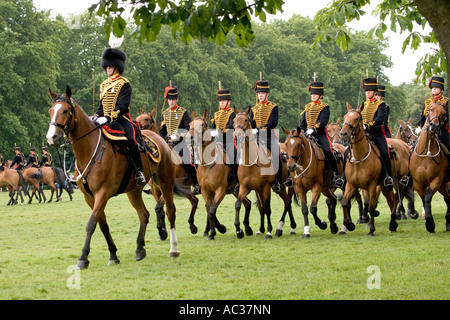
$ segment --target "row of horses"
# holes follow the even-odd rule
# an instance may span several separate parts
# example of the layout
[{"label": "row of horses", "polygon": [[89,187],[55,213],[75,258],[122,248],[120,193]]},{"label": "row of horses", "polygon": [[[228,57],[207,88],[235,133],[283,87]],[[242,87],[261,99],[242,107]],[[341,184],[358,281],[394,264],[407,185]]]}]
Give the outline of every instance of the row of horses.
[{"label": "row of horses", "polygon": [[[10,169],[11,160],[8,160],[4,166],[0,169],[0,188],[7,187],[9,194],[9,198],[8,205],[13,205],[18,204],[18,199],[20,196],[20,204],[23,205],[24,201],[22,192],[29,196],[29,205],[34,197],[40,202],[47,202],[47,199],[43,190],[43,185],[47,185],[51,191],[51,195],[48,202],[52,202],[54,194],[56,193],[56,200],[57,202],[61,200],[61,195],[65,189],[71,201],[72,201],[73,186],[65,183],[65,175],[62,169],[55,167],[41,167],[43,168],[28,167],[21,170]],[[32,191],[30,195],[29,186],[31,186]]]},{"label": "row of horses", "polygon": [[[369,217],[370,235],[375,233],[374,219],[379,213],[376,208],[380,192],[386,197],[391,213],[390,230],[394,232],[398,228],[396,209],[401,196],[406,196],[410,205],[414,206],[412,190],[406,185],[401,184],[400,180],[410,172],[413,179],[413,187],[423,199],[427,230],[434,233],[434,223],[431,212],[431,197],[437,190],[443,194],[447,205],[446,226],[450,231],[450,199],[444,178],[448,165],[447,157],[441,152],[436,153],[440,143],[435,138],[437,129],[433,123],[441,121],[443,106],[433,105],[430,109],[429,121],[419,138],[411,157],[408,145],[400,139],[388,139],[396,157],[391,160],[393,164],[395,193],[379,184],[381,165],[376,149],[364,134],[361,117],[362,109],[354,109],[349,106],[339,136],[348,143],[350,154],[346,162],[340,161],[340,169],[345,171],[346,183],[342,200],[344,218],[341,233],[356,229],[350,214],[350,199],[358,194],[358,190],[362,188]],[[79,269],[88,268],[91,239],[98,223],[105,237],[110,254],[109,264],[120,263],[116,254],[117,248],[111,236],[104,211],[109,198],[119,193],[125,193],[138,214],[140,222],[136,251],[136,261],[142,260],[146,256],[145,235],[149,214],[142,197],[143,186],[136,186],[134,175],[127,174],[129,167],[126,154],[118,146],[104,137],[99,126],[95,125],[72,97],[71,88],[67,87],[65,93],[57,94],[49,90],[53,104],[49,111],[51,121],[46,137],[49,144],[55,147],[71,143],[76,161],[77,183],[92,211],[86,227],[86,239],[77,265]],[[331,174],[325,168],[325,162],[317,144],[298,129],[289,130],[282,128],[288,137],[281,147],[287,155],[287,161],[282,163],[284,180],[290,175],[294,182],[294,188],[281,188],[279,195],[284,201],[284,211],[277,232],[282,229],[285,215],[289,214],[293,229],[292,199],[300,198],[301,208],[305,222],[304,237],[310,236],[308,216],[309,210],[320,229],[327,229],[327,223],[318,217],[317,204],[321,193],[327,198],[328,216],[331,233],[337,233],[336,216],[335,212],[337,201],[334,190],[329,184]],[[247,196],[251,191],[255,191],[260,217],[259,233],[265,233],[265,219],[267,218],[267,238],[272,237],[271,210],[271,187],[276,181],[272,164],[264,155],[253,135],[248,110],[236,114],[234,125],[234,137],[238,152],[241,156],[238,169],[239,191],[236,195],[234,226],[238,238],[252,234],[249,222],[251,203]],[[166,228],[164,214],[166,214],[170,225],[170,257],[179,257],[178,242],[175,226],[175,212],[174,195],[178,194],[188,198],[193,203],[189,222],[192,234],[198,232],[194,222],[194,216],[198,201],[189,188],[190,182],[185,180],[182,166],[173,161],[177,155],[157,132],[153,114],[142,113],[136,120],[141,124],[142,139],[150,139],[158,147],[159,159],[155,160],[145,152],[141,153],[145,176],[152,189],[156,202],[157,227],[161,238],[166,239],[168,235]],[[201,161],[197,168],[197,175],[207,212],[207,221],[204,233],[210,239],[214,239],[217,230],[224,233],[227,228],[218,221],[217,209],[226,194],[234,193],[229,183],[230,167],[225,160],[226,155],[220,145],[211,145],[206,111],[199,117],[194,113],[186,139],[191,142],[194,152]],[[240,225],[240,210],[243,203],[245,208],[244,231]],[[344,157],[346,147],[334,142],[335,149]],[[207,151],[214,159],[223,161],[206,161],[201,155]],[[433,157],[421,157],[424,144]],[[312,194],[311,204],[308,210],[306,194],[310,190]]]}]

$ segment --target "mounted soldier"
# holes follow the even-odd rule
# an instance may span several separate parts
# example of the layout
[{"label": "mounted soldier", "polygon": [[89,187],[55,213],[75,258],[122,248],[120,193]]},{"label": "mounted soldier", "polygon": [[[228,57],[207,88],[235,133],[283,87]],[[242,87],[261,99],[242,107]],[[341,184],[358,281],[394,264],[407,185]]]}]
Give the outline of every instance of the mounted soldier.
[{"label": "mounted soldier", "polygon": [[14,169],[19,171],[20,170],[23,168],[25,161],[25,157],[21,151],[21,149],[19,146],[15,146],[15,156],[12,161],[9,168]]},{"label": "mounted soldier", "polygon": [[136,172],[135,176],[137,185],[146,185],[146,180],[143,171],[142,162],[138,145],[136,138],[137,135],[136,128],[133,123],[129,112],[132,90],[129,80],[121,75],[125,68],[126,54],[121,50],[114,48],[108,48],[103,52],[102,57],[101,66],[106,72],[108,77],[100,86],[100,101],[99,106],[92,119],[97,125],[102,125],[105,130],[123,131],[128,142],[127,146],[128,152]]},{"label": "mounted soldier", "polygon": [[[390,108],[386,103],[386,116],[385,121],[383,125],[383,129],[386,136],[386,138],[393,138],[392,132],[389,126],[390,112]],[[384,102],[385,96],[385,86],[383,85],[379,85],[378,83],[377,89],[377,93],[376,91],[375,97],[379,100]]]},{"label": "mounted soldier", "polygon": [[24,166],[25,167],[29,168],[27,167],[39,168],[39,157],[37,153],[36,152],[35,148],[30,146],[29,151],[30,153],[28,158]]},{"label": "mounted soldier", "polygon": [[380,151],[381,162],[385,178],[384,181],[384,186],[392,190],[393,185],[392,172],[389,149],[383,127],[386,120],[386,105],[382,100],[378,100],[375,96],[375,94],[378,90],[377,78],[364,78],[362,84],[366,97],[366,101],[363,103],[364,107],[361,113],[365,134],[369,134],[371,139]]},{"label": "mounted soldier", "polygon": [[194,193],[196,194],[200,193],[200,187],[197,180],[196,169],[191,162],[191,155],[183,134],[188,132],[190,122],[192,121],[188,112],[185,108],[178,106],[179,96],[177,86],[172,86],[173,85],[165,88],[164,98],[168,100],[169,107],[163,111],[163,119],[159,133],[180,156],[182,160],[182,165],[186,172],[187,176],[192,182],[194,189]]},{"label": "mounted soldier", "polygon": [[52,155],[48,152],[48,146],[43,146],[42,149],[43,153],[41,158],[39,162],[39,166],[50,167],[53,165],[53,159]]},{"label": "mounted soldier", "polygon": [[420,119],[417,125],[421,128],[416,129],[416,134],[420,134],[421,129],[424,125],[427,118],[428,112],[429,107],[434,103],[439,103],[445,107],[446,116],[441,127],[439,139],[442,141],[449,151],[449,120],[448,111],[449,109],[448,104],[449,98],[444,96],[443,97],[445,80],[441,77],[433,76],[430,81],[428,85],[431,90],[431,97],[425,101],[421,111]]},{"label": "mounted soldier", "polygon": [[332,172],[332,176],[330,182],[331,186],[342,188],[344,183],[343,179],[339,177],[339,175],[337,163],[332,151],[332,145],[326,127],[329,121],[330,113],[330,108],[328,104],[321,101],[324,95],[324,86],[323,82],[314,81],[310,83],[308,90],[310,92],[312,101],[306,105],[301,117],[300,125],[300,129],[304,131],[307,136],[316,138],[324,153],[327,166]]},{"label": "mounted soldier", "polygon": [[231,103],[232,99],[230,89],[219,89],[217,92],[217,101],[219,101],[220,110],[214,113],[214,117],[211,121],[211,129],[213,129],[211,133],[212,137],[217,137],[216,140],[222,142],[223,146],[228,158],[231,162],[230,166],[231,166],[234,178],[236,182],[234,190],[238,192],[239,188],[238,175],[237,177],[238,164],[236,160],[236,154],[237,154],[233,139],[234,123],[234,119],[236,115],[233,108],[231,108]]},{"label": "mounted soldier", "polygon": [[278,107],[275,103],[268,100],[270,89],[269,82],[265,80],[258,80],[255,85],[254,90],[257,94],[258,98],[258,102],[251,110],[249,116],[252,128],[257,130],[259,142],[263,144],[271,153],[272,163],[274,165],[275,171],[276,181],[272,188],[274,192],[279,193],[281,189],[282,177],[282,161],[280,155],[280,150],[274,129],[276,128],[279,120],[279,116]]}]

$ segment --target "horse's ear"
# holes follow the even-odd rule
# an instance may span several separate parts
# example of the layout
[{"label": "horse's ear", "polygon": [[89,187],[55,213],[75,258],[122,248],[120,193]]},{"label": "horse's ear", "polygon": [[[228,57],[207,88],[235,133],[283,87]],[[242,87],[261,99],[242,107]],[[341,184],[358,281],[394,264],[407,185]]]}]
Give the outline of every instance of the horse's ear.
[{"label": "horse's ear", "polygon": [[330,121],[328,121],[327,124],[327,126],[330,125]]},{"label": "horse's ear", "polygon": [[144,112],[142,108],[140,108],[140,114],[144,114]]},{"label": "horse's ear", "polygon": [[194,119],[198,117],[197,116],[194,110],[192,113],[192,115]]},{"label": "horse's ear", "polygon": [[234,113],[237,114],[240,112],[234,107]]},{"label": "horse's ear", "polygon": [[207,118],[207,110],[206,107],[202,116],[202,117],[205,121]]},{"label": "horse's ear", "polygon": [[70,99],[72,96],[72,92],[70,87],[68,86],[66,86],[66,91],[65,93],[68,100],[70,100]]},{"label": "horse's ear", "polygon": [[298,134],[300,134],[302,130],[301,131],[300,125],[299,127],[298,125],[296,130]]},{"label": "horse's ear", "polygon": [[412,123],[412,118],[410,117],[408,121],[408,123]]},{"label": "horse's ear", "polygon": [[283,132],[287,135],[290,135],[290,131],[286,129],[283,127],[282,128]]},{"label": "horse's ear", "polygon": [[358,110],[361,114],[364,108],[365,104],[366,103],[362,102],[360,108]]},{"label": "horse's ear", "polygon": [[340,124],[340,118],[338,118],[338,121],[337,119],[336,124]]},{"label": "horse's ear", "polygon": [[150,113],[150,114],[153,118],[156,111],[155,107]]},{"label": "horse's ear", "polygon": [[352,110],[352,108],[347,100],[346,104],[347,108],[348,111]]},{"label": "horse's ear", "polygon": [[246,111],[245,112],[247,116],[250,112],[251,108],[249,105]]},{"label": "horse's ear", "polygon": [[397,120],[400,125],[403,125],[405,122],[399,119]]},{"label": "horse's ear", "polygon": [[57,94],[55,93],[49,88],[49,93],[52,99],[52,100],[56,98]]}]

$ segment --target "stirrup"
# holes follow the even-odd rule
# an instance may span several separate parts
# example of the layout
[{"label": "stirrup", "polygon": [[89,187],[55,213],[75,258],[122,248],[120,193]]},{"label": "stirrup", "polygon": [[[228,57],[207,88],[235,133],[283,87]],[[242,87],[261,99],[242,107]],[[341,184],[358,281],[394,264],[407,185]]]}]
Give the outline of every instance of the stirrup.
[{"label": "stirrup", "polygon": [[239,180],[234,187],[234,189],[233,193],[239,194],[237,193],[239,193],[239,189],[240,187]]},{"label": "stirrup", "polygon": [[194,195],[200,194],[201,192],[201,186],[200,188],[199,184],[195,184],[197,185],[194,185],[194,189],[193,191]]},{"label": "stirrup", "polygon": [[135,177],[137,187],[138,186],[142,186],[146,184],[146,180],[144,175],[141,171],[137,171]]},{"label": "stirrup", "polygon": [[287,187],[292,187],[293,185],[293,181],[291,177],[290,176],[285,180],[286,181],[282,184]]},{"label": "stirrup", "polygon": [[281,192],[281,187],[279,182],[277,180],[273,186],[272,185],[272,189],[276,194],[277,192],[277,194]]},{"label": "stirrup", "polygon": [[400,184],[404,186],[408,186],[410,179],[410,177],[406,175],[402,177],[399,181]]},{"label": "stirrup", "polygon": [[384,180],[384,186],[388,187],[393,186],[393,181],[392,177],[388,176],[386,176],[386,178]]},{"label": "stirrup", "polygon": [[344,186],[344,179],[343,179],[339,177],[337,178],[336,178],[333,184],[335,187],[340,188],[342,189]]}]

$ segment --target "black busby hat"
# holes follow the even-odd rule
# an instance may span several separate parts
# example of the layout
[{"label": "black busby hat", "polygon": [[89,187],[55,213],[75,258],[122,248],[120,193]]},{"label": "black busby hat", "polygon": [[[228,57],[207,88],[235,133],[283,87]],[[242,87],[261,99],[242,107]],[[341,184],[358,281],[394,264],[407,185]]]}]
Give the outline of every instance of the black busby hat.
[{"label": "black busby hat", "polygon": [[20,146],[15,146],[14,150],[17,151],[21,151],[21,150]]},{"label": "black busby hat", "polygon": [[364,91],[376,91],[378,90],[377,79],[375,78],[365,78],[364,80],[363,78],[363,83],[362,83]]},{"label": "black busby hat", "polygon": [[219,101],[224,100],[232,100],[230,89],[219,89],[217,92],[217,98],[215,98]]},{"label": "black busby hat", "polygon": [[178,93],[177,86],[168,86],[170,87],[166,87],[165,90],[164,98],[169,99],[178,99]]},{"label": "black busby hat", "polygon": [[324,95],[324,86],[323,82],[314,81],[310,83],[308,90],[310,93],[311,94],[315,94]]},{"label": "black busby hat", "polygon": [[269,82],[266,80],[258,80],[255,85],[254,90],[255,91],[258,93],[259,92],[267,92],[267,94],[270,90]]},{"label": "black busby hat", "polygon": [[104,69],[109,66],[112,67],[117,68],[119,72],[119,74],[122,74],[125,68],[125,62],[127,59],[126,54],[122,51],[118,49],[114,48],[108,48],[103,52],[102,56],[101,67]]},{"label": "black busby hat", "polygon": [[377,88],[377,95],[384,97],[385,97],[385,86],[383,85],[378,85]]},{"label": "black busby hat", "polygon": [[444,85],[445,81],[444,78],[435,76],[433,76],[428,84],[429,88],[437,87],[438,88],[442,88],[440,89],[444,90]]},{"label": "black busby hat", "polygon": [[48,146],[44,145],[42,148],[43,151],[48,151]]},{"label": "black busby hat", "polygon": [[36,151],[34,147],[30,146],[29,151]]}]

